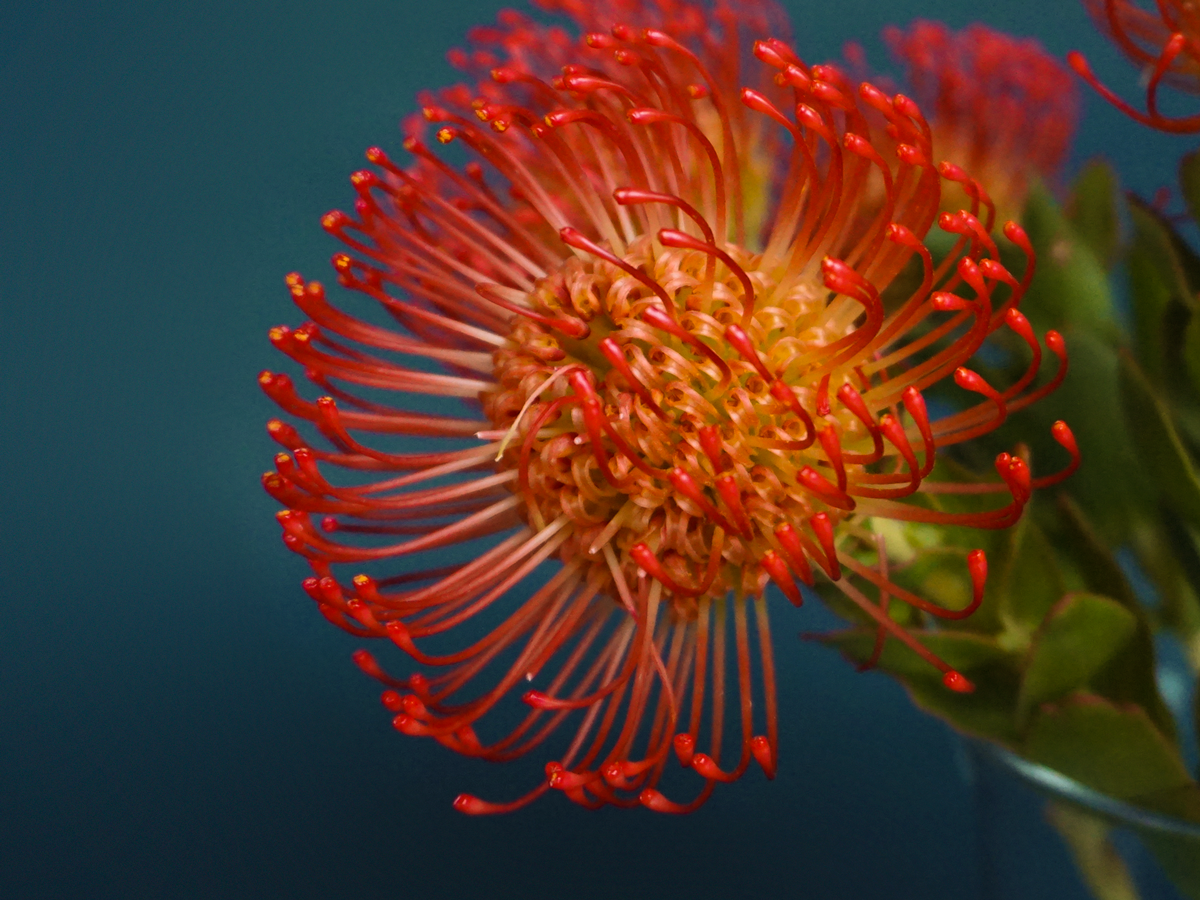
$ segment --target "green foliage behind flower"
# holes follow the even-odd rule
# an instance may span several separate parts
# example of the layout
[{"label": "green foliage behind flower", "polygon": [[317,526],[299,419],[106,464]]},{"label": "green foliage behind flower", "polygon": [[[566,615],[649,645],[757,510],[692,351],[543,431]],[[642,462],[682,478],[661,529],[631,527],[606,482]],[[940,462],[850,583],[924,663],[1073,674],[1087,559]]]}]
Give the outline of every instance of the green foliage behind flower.
[{"label": "green foliage behind flower", "polygon": [[[1069,417],[1085,461],[1078,473],[1054,492],[1039,497],[1017,527],[984,538],[991,565],[988,599],[973,617],[936,630],[909,609],[900,614],[930,648],[978,685],[974,695],[950,694],[910,651],[894,641],[886,645],[878,665],[905,685],[915,703],[967,734],[995,742],[1105,793],[1141,806],[1200,823],[1200,789],[1181,752],[1180,729],[1158,690],[1154,636],[1168,630],[1185,646],[1194,678],[1200,666],[1200,464],[1200,261],[1177,228],[1190,226],[1135,198],[1121,198],[1113,170],[1099,161],[1084,169],[1063,207],[1044,189],[1031,192],[1023,221],[1038,254],[1039,272],[1022,308],[1037,330],[1058,329],[1068,341],[1071,371],[1061,389],[1031,413],[1046,420]],[[956,609],[970,601],[970,585],[962,576],[962,556],[981,541],[978,531],[879,524],[894,583]],[[864,622],[821,640],[856,661],[871,658],[876,630]],[[1013,437],[1001,428],[977,456],[941,461],[943,477],[966,480]],[[1200,208],[1200,154],[1192,154],[1181,165],[1182,194],[1193,220]],[[1016,345],[1010,359],[997,358],[991,376],[1026,364]],[[1052,458],[1056,448],[1048,441],[1025,448],[1032,459]],[[932,495],[931,505],[954,509],[955,495]],[[1147,584],[1131,585],[1130,572],[1144,573]],[[1046,432],[1026,425],[1022,434]]]}]

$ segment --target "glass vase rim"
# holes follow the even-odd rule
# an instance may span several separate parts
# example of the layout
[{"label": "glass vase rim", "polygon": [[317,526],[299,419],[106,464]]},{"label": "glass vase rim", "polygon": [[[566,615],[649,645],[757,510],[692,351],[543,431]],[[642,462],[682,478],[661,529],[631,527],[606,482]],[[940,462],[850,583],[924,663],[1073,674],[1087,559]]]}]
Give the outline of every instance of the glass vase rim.
[{"label": "glass vase rim", "polygon": [[1121,825],[1126,825],[1142,831],[1151,831],[1200,840],[1200,824],[1170,814],[1153,811],[1103,793],[1051,768],[1025,759],[1007,748],[977,738],[967,738],[968,745],[989,760],[1009,770],[1036,789],[1089,811]]}]

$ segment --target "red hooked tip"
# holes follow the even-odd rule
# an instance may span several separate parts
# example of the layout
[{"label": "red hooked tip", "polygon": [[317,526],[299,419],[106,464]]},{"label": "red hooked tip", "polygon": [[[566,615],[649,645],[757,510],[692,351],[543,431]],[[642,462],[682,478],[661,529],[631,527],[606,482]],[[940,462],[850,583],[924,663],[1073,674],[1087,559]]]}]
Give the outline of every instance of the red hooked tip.
[{"label": "red hooked tip", "polygon": [[1068,51],[1066,58],[1067,64],[1078,74],[1083,77],[1087,78],[1091,76],[1092,72],[1086,59],[1079,51]]},{"label": "red hooked tip", "polygon": [[633,124],[648,124],[662,120],[667,114],[659,110],[647,108],[635,108],[627,111],[627,117]]},{"label": "red hooked tip", "polygon": [[370,652],[364,649],[360,649],[352,652],[352,660],[359,669],[369,676],[378,679],[384,676],[382,670]]},{"label": "red hooked tip", "polygon": [[838,488],[809,466],[803,466],[797,476],[802,485],[826,503],[837,508],[848,511],[855,509],[857,503],[847,494]]},{"label": "red hooked tip", "polygon": [[916,147],[906,144],[899,144],[896,149],[897,158],[903,163],[914,167],[927,168],[930,166],[929,159],[923,151]]},{"label": "red hooked tip", "polygon": [[973,597],[976,604],[981,602],[988,575],[988,564],[985,552],[981,549],[971,550],[967,557],[968,570],[973,586]]},{"label": "red hooked tip", "polygon": [[697,434],[701,448],[713,466],[714,472],[719,474],[723,468],[721,456],[721,439],[716,426],[709,425],[699,428]]},{"label": "red hooked tip", "polygon": [[953,293],[939,291],[933,293],[930,298],[930,303],[933,308],[940,312],[950,312],[966,309],[972,306],[973,302]]},{"label": "red hooked tip", "polygon": [[984,383],[981,377],[976,373],[963,367],[959,367],[954,370],[953,376],[956,383],[965,389],[981,393]]},{"label": "red hooked tip", "polygon": [[736,324],[731,324],[725,329],[724,336],[726,341],[748,362],[752,365],[764,380],[771,382],[774,378],[760,358],[749,336],[743,328]]},{"label": "red hooked tip", "polygon": [[869,105],[886,116],[890,116],[892,109],[891,101],[885,93],[873,85],[867,82],[862,82],[859,87],[859,96]]},{"label": "red hooked tip", "polygon": [[381,702],[391,713],[399,713],[403,708],[402,699],[397,691],[389,689],[382,692],[381,697]]},{"label": "red hooked tip", "polygon": [[762,40],[756,40],[753,46],[753,54],[761,61],[776,68],[783,69],[789,62],[783,58],[776,48],[766,41]]},{"label": "red hooked tip", "polygon": [[837,555],[832,522],[826,512],[820,512],[810,517],[808,521],[813,532],[816,537],[825,557],[821,564],[831,580],[838,581],[841,577],[841,570],[840,561]]},{"label": "red hooked tip", "polygon": [[662,813],[675,813],[685,811],[677,805],[668,800],[665,796],[655,789],[646,788],[639,795],[639,802],[645,807],[654,811]]},{"label": "red hooked tip", "polygon": [[727,783],[736,780],[736,773],[728,773],[721,769],[713,759],[706,754],[701,753],[694,756],[692,762],[692,768],[705,779]]},{"label": "red hooked tip", "polygon": [[422,697],[428,697],[429,686],[427,677],[420,672],[412,674],[408,679],[408,683],[411,689],[417,694]]},{"label": "red hooked tip", "polygon": [[794,112],[797,122],[819,134],[825,141],[831,145],[835,143],[835,139],[821,114],[808,105],[801,103],[796,105]]},{"label": "red hooked tip", "polygon": [[349,224],[352,220],[345,213],[337,210],[333,210],[323,216],[321,220],[322,227],[328,232],[336,234],[342,228]]},{"label": "red hooked tip", "polygon": [[944,179],[962,183],[970,181],[970,177],[962,168],[955,164],[948,161],[943,161],[936,165],[939,173]]},{"label": "red hooked tip", "polygon": [[483,815],[498,811],[495,804],[488,803],[470,794],[463,793],[457,796],[453,802],[453,808],[459,812],[469,815]]},{"label": "red hooked tip", "polygon": [[958,693],[972,693],[975,689],[975,685],[960,673],[954,670],[948,670],[943,677],[943,683],[949,689]]},{"label": "red hooked tip", "polygon": [[690,766],[694,755],[695,741],[695,737],[687,733],[680,733],[675,735],[673,742],[674,750],[681,764],[686,767]]},{"label": "red hooked tip", "polygon": [[799,607],[803,605],[802,595],[785,563],[774,550],[767,550],[760,559],[760,565],[794,606]]},{"label": "red hooked tip", "polygon": [[825,285],[830,289],[841,292],[843,288],[851,284],[856,273],[842,260],[827,256],[822,259],[821,266]]},{"label": "red hooked tip", "polygon": [[551,708],[548,702],[548,697],[540,691],[531,690],[526,692],[522,695],[522,701],[533,708],[543,709]]},{"label": "red hooked tip", "polygon": [[630,554],[632,558],[642,569],[646,570],[646,564],[653,565],[658,561],[646,543],[639,542],[631,547]]},{"label": "red hooked tip", "polygon": [[902,94],[896,94],[892,100],[892,105],[896,111],[910,118],[918,120],[924,120],[919,107],[914,100]]},{"label": "red hooked tip", "polygon": [[1078,456],[1079,454],[1077,443],[1072,431],[1065,421],[1059,420],[1052,425],[1051,431],[1053,438],[1073,456]]},{"label": "red hooked tip", "polygon": [[1005,314],[1005,319],[1008,326],[1028,343],[1033,343],[1035,340],[1033,330],[1028,320],[1020,310],[1015,307],[1010,307]]},{"label": "red hooked tip", "polygon": [[1026,232],[1020,225],[1013,221],[1008,221],[1003,228],[1003,233],[1009,241],[1016,245],[1026,254],[1031,256],[1035,254]]},{"label": "red hooked tip", "polygon": [[768,780],[774,780],[777,762],[771,746],[766,736],[759,735],[753,737],[750,742],[750,752],[763,769]]},{"label": "red hooked tip", "polygon": [[939,214],[937,219],[938,227],[945,231],[952,233],[957,233],[962,230],[957,225],[960,213],[944,211]]}]

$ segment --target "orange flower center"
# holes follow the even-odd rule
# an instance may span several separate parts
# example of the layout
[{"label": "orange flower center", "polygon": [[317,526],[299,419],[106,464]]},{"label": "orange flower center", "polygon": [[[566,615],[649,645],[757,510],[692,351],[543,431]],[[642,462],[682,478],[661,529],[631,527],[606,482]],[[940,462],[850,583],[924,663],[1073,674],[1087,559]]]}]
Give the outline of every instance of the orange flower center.
[{"label": "orange flower center", "polygon": [[[591,255],[571,259],[524,298],[551,325],[516,316],[510,336],[515,347],[495,353],[496,390],[484,396],[484,410],[497,429],[509,433],[500,465],[519,469],[526,520],[537,529],[568,522],[574,536],[560,551],[565,559],[591,558],[595,576],[616,596],[609,554],[615,554],[625,580],[657,565],[678,588],[677,599],[760,591],[761,570],[751,564],[772,548],[775,527],[824,512],[834,526],[855,506],[844,492],[847,468],[862,471],[873,441],[864,424],[839,403],[835,415],[819,381],[804,376],[828,358],[830,346],[851,336],[863,307],[848,302],[842,316],[830,316],[828,287],[801,281],[782,293],[773,274],[755,268],[760,256],[730,245],[727,261],[691,246],[669,247],[646,235],[632,243],[621,264]],[[817,434],[831,428],[847,451],[839,467],[830,462]],[[814,474],[827,486],[827,499],[813,492]],[[816,421],[805,410],[825,411]]]}]

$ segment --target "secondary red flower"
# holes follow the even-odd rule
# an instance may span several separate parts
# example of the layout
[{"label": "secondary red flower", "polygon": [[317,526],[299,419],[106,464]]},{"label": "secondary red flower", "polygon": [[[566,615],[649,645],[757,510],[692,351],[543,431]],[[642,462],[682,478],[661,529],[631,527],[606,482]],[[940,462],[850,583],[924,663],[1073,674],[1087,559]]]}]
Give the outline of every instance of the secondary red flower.
[{"label": "secondary red flower", "polygon": [[1073,52],[1068,55],[1068,62],[1075,71],[1108,101],[1133,119],[1162,131],[1176,133],[1194,133],[1200,131],[1200,114],[1181,117],[1166,116],[1158,108],[1158,89],[1164,82],[1187,93],[1200,93],[1200,9],[1193,0],[1158,0],[1143,4],[1133,0],[1083,0],[1095,22],[1132,61],[1147,72],[1145,113],[1135,109],[1099,81],[1081,53]]},{"label": "secondary red flower", "polygon": [[[455,804],[468,814],[512,809],[551,789],[585,806],[642,804],[658,811],[687,812],[757,761],[770,778],[777,768],[777,710],[765,587],[772,580],[795,606],[818,575],[834,582],[886,636],[909,645],[961,692],[972,686],[885,612],[889,596],[939,618],[964,618],[982,601],[987,562],[979,550],[966,556],[975,598],[966,609],[946,610],[889,584],[860,551],[874,547],[870,518],[1001,528],[1016,521],[1034,489],[1064,475],[1034,478],[1022,458],[1000,454],[993,484],[930,484],[937,449],[977,437],[1055,388],[1067,369],[1062,337],[1044,336],[1058,373],[1038,386],[1043,349],[1018,307],[1035,269],[1031,246],[1014,222],[994,236],[994,208],[983,186],[954,164],[936,164],[929,125],[912,99],[851,83],[833,66],[809,66],[771,32],[761,7],[660,2],[556,3],[585,33],[582,42],[509,12],[450,59],[482,79],[423,99],[438,139],[473,158],[457,168],[413,134],[404,165],[376,147],[366,153],[374,168],[354,174],[355,213],[330,213],[323,222],[351,251],[333,257],[340,283],[376,303],[355,317],[332,305],[322,285],[289,275],[291,295],[310,322],[272,331],[274,345],[301,365],[321,396],[305,400],[285,374],[262,373],[262,388],[307,430],[274,420],[268,430],[285,449],[263,483],[281,503],[285,543],[313,566],[304,587],[330,621],[353,634],[388,641],[424,668],[406,679],[391,675],[364,649],[354,659],[383,684],[396,729],[490,761],[517,758],[548,742],[546,776],[525,796],[504,804],[462,795]],[[1006,328],[1028,346],[1029,370],[1014,385],[994,386],[966,366],[989,335]],[[939,489],[1006,496],[974,513],[942,514],[911,498]],[[685,799],[669,800],[657,787],[672,756],[695,774]],[[959,410],[932,419],[923,393],[952,379]],[[946,258],[936,261],[922,242],[934,224],[958,238]],[[1004,268],[996,240],[1011,241],[1027,259],[1021,273]],[[969,198],[968,209],[938,214],[945,185]],[[429,562],[400,572],[390,562],[421,554]],[[1055,438],[1077,457],[1069,428],[1058,423]],[[514,719],[502,707],[519,696],[526,712]],[[419,453],[393,438],[421,438]]]},{"label": "secondary red flower", "polygon": [[916,21],[903,31],[892,27],[883,34],[894,56],[905,65],[906,79],[932,126],[934,153],[964,168],[987,187],[999,210],[1015,215],[1023,208],[1029,177],[1054,178],[1062,166],[1076,128],[1079,100],[1070,72],[1034,39],[1020,39],[977,24],[955,33],[939,22]]}]

